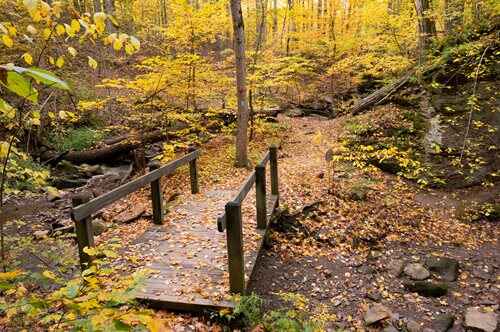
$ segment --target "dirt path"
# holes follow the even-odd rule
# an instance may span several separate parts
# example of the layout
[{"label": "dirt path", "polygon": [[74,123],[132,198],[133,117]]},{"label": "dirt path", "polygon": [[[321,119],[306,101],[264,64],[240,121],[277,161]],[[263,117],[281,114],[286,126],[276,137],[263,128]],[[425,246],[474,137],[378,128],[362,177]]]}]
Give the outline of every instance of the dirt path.
[{"label": "dirt path", "polygon": [[[313,315],[326,317],[324,326],[331,328],[366,328],[363,316],[376,302],[392,312],[391,317],[374,323],[375,328],[391,325],[400,328],[416,322],[419,328],[427,327],[436,329],[445,314],[452,315],[456,330],[461,330],[465,310],[473,305],[498,313],[500,257],[498,243],[498,224],[484,221],[465,223],[455,219],[449,205],[441,205],[439,192],[430,191],[434,201],[422,203],[417,195],[418,189],[393,176],[378,172],[374,173],[351,169],[347,171],[336,164],[334,180],[330,179],[325,160],[325,151],[337,143],[343,120],[326,121],[317,119],[306,118],[302,119],[285,119],[291,128],[282,144],[280,168],[282,194],[281,205],[293,211],[315,202],[322,202],[316,210],[291,221],[292,227],[286,231],[276,231],[273,235],[273,247],[261,256],[251,284],[254,291],[265,299],[268,310],[284,306],[280,293],[289,292],[303,295],[307,300],[309,312]],[[423,296],[408,290],[403,284],[413,282],[401,270],[411,262],[430,270],[430,260],[437,257],[445,257],[457,262],[460,267],[456,281],[447,281],[434,271],[428,279],[430,283],[446,282],[448,289],[445,295],[438,297]],[[359,183],[368,185],[366,197],[360,198],[352,192]]]}]

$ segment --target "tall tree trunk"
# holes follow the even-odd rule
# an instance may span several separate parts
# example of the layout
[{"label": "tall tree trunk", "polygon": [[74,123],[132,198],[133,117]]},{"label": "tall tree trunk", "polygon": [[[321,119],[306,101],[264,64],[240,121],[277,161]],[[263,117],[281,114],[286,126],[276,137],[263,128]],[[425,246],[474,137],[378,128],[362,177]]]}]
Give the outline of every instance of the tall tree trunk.
[{"label": "tall tree trunk", "polygon": [[102,8],[101,0],[93,0],[93,7],[94,13],[101,12],[103,11]]},{"label": "tall tree trunk", "polygon": [[243,18],[240,0],[230,0],[231,12],[233,28],[235,57],[236,75],[237,98],[238,106],[238,119],[236,139],[236,159],[235,164],[239,167],[246,167],[248,164],[248,133],[247,135],[248,127],[249,112],[247,94],[246,72],[245,49],[245,39]]},{"label": "tall tree trunk", "polygon": [[[114,0],[104,0],[104,4],[106,13],[108,15],[115,16],[115,5]],[[106,23],[107,32],[111,33],[116,31],[115,27],[109,18],[108,20],[107,18]]]},{"label": "tall tree trunk", "polygon": [[421,63],[424,61],[429,45],[431,37],[435,35],[436,31],[435,24],[434,20],[431,18],[430,13],[431,8],[430,5],[430,0],[416,0],[414,2],[417,15],[418,23],[418,28],[419,36],[418,40],[419,54],[419,62]]},{"label": "tall tree trunk", "polygon": [[288,30],[286,44],[286,53],[287,57],[290,53],[291,36],[292,35],[290,34],[295,32],[296,28],[295,27],[295,20],[293,11],[294,7],[294,3],[293,0],[288,0],[288,7],[289,17]]},{"label": "tall tree trunk", "polygon": [[465,2],[464,0],[445,0],[444,27],[447,35],[455,35],[463,23],[463,17]]},{"label": "tall tree trunk", "polygon": [[277,4],[277,0],[272,0],[273,2],[273,19],[272,23],[273,35],[275,37],[277,33],[278,27],[278,13]]}]

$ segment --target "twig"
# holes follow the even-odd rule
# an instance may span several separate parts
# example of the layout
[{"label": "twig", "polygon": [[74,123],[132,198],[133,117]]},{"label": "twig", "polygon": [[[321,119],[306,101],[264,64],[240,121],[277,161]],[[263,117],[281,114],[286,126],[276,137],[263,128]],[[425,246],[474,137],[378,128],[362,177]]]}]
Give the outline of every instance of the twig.
[{"label": "twig", "polygon": [[[463,155],[465,150],[467,138],[469,134],[471,123],[474,108],[471,104],[470,109],[467,125],[462,148],[460,156],[459,161],[462,162]],[[476,69],[475,81],[474,81],[472,97],[475,97],[476,93],[478,77],[481,64],[486,53],[489,48],[489,46],[487,46],[483,52],[479,61],[478,65]]]}]

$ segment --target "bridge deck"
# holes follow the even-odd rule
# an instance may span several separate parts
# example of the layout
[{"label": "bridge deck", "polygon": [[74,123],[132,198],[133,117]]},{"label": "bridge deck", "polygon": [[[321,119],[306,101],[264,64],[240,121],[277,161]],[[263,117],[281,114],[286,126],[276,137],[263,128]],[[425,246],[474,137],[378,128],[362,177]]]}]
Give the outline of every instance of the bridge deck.
[{"label": "bridge deck", "polygon": [[[162,225],[151,225],[143,235],[136,239],[128,250],[135,255],[139,253],[144,265],[152,270],[137,298],[154,306],[167,309],[186,310],[218,309],[233,306],[229,292],[229,283],[227,261],[226,233],[217,231],[216,217],[224,212],[224,206],[234,195],[236,191],[224,190],[214,190],[192,196],[193,200],[180,205],[166,215],[166,222]],[[245,279],[247,283],[252,272],[260,249],[262,245],[265,231],[256,229],[255,212],[255,195],[254,188],[242,205],[245,264]],[[268,219],[277,201],[275,196],[268,196]]]}]

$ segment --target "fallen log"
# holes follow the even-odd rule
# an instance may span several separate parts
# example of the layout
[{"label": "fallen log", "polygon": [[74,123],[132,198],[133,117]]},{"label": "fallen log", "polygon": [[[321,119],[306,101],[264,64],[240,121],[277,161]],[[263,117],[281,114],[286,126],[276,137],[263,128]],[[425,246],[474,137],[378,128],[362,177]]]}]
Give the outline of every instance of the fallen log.
[{"label": "fallen log", "polygon": [[357,102],[351,109],[351,114],[355,115],[359,113],[369,107],[380,104],[395,92],[407,83],[410,78],[415,73],[415,69],[409,71],[403,76],[394,82],[372,93],[366,97]]},{"label": "fallen log", "polygon": [[113,144],[85,151],[69,151],[59,156],[54,152],[49,152],[45,153],[42,159],[47,160],[51,160],[58,156],[58,161],[62,160],[66,160],[76,164],[89,163],[87,164],[105,163],[108,161],[114,161],[113,159],[121,157],[128,154],[130,152],[143,145],[174,138],[179,138],[176,134],[167,132],[162,130],[158,130],[145,134],[141,137],[137,136],[132,136]]}]

